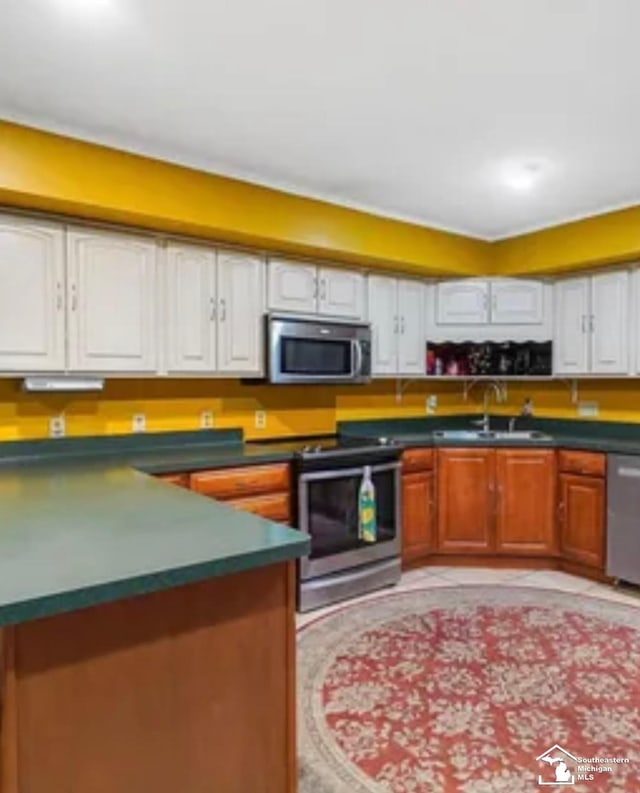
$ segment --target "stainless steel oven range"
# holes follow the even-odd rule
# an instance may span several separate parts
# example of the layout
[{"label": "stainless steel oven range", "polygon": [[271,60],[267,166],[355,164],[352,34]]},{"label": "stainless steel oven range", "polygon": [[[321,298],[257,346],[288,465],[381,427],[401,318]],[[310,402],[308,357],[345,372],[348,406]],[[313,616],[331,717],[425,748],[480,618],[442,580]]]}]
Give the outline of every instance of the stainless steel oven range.
[{"label": "stainless steel oven range", "polygon": [[[349,440],[327,439],[304,447],[297,456],[298,508],[298,528],[310,535],[310,554],[299,562],[298,609],[307,611],[379,588],[396,584],[401,574],[400,552],[401,548],[400,448],[383,440]],[[366,465],[370,468],[376,496],[377,538],[373,544],[359,539],[359,493]]]}]

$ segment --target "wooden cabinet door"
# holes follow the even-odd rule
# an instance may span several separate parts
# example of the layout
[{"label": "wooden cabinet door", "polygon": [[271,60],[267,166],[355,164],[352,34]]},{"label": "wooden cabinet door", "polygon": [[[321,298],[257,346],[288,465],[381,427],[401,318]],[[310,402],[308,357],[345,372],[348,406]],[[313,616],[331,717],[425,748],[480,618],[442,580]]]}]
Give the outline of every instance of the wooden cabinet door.
[{"label": "wooden cabinet door", "polygon": [[555,452],[551,450],[533,449],[501,449],[496,452],[496,549],[498,553],[524,555],[548,555],[554,553],[557,547],[555,527],[555,497],[556,477]]},{"label": "wooden cabinet door", "polygon": [[489,449],[467,448],[438,449],[437,461],[438,551],[453,553],[487,553],[494,549],[494,514],[495,451]]},{"label": "wooden cabinet door", "polygon": [[0,371],[28,372],[64,370],[66,363],[65,340],[65,275],[64,230],[59,225],[0,215]]},{"label": "wooden cabinet door", "polygon": [[143,237],[92,230],[70,230],[67,235],[68,267],[68,291],[69,365],[71,370],[103,372],[153,372],[157,370],[156,317],[156,270],[157,246],[155,241]]},{"label": "wooden cabinet door", "polygon": [[399,325],[398,332],[398,373],[406,375],[424,375],[426,371],[426,338],[424,318],[424,308],[425,300],[423,283],[413,280],[399,280],[397,288]]},{"label": "wooden cabinet door", "polygon": [[489,319],[489,285],[487,281],[479,279],[466,279],[462,280],[446,281],[436,284],[436,321],[438,325],[455,325],[486,324]]},{"label": "wooden cabinet door", "polygon": [[562,553],[565,558],[594,568],[603,569],[605,561],[605,480],[601,478],[564,473],[559,476],[559,490],[560,540]]},{"label": "wooden cabinet door", "polygon": [[586,276],[558,281],[554,286],[555,309],[554,314],[554,373],[563,374],[583,374],[589,372],[590,279]]},{"label": "wooden cabinet door", "polygon": [[535,325],[542,324],[544,317],[544,290],[542,282],[524,279],[506,278],[504,279],[496,279],[491,282],[491,324]]},{"label": "wooden cabinet door", "polygon": [[320,268],[318,274],[318,310],[320,314],[329,316],[342,317],[358,320],[362,318],[364,313],[364,276],[360,273],[355,271],[333,268]]},{"label": "wooden cabinet door", "polygon": [[318,294],[317,267],[313,265],[293,262],[286,260],[270,259],[268,265],[268,305],[270,310],[300,313],[316,313],[318,305]]},{"label": "wooden cabinet door", "polygon": [[629,273],[622,271],[593,275],[591,282],[591,315],[590,319],[591,343],[591,372],[595,374],[626,374],[629,370],[629,337],[630,333],[628,308],[629,304],[630,284]]},{"label": "wooden cabinet door", "polygon": [[168,245],[166,257],[166,299],[167,317],[166,332],[167,372],[214,372],[216,367],[216,252],[202,247],[173,244]]},{"label": "wooden cabinet door", "polygon": [[369,315],[372,331],[372,375],[397,375],[398,367],[397,353],[398,349],[398,332],[399,322],[397,308],[397,281],[393,278],[372,275],[368,277],[369,300]]},{"label": "wooden cabinet door", "polygon": [[264,292],[264,262],[261,257],[237,252],[218,252],[217,288],[218,298],[218,344],[217,367],[219,372],[242,375],[262,375],[264,368],[264,313],[265,309]]},{"label": "wooden cabinet door", "polygon": [[434,515],[434,475],[432,471],[426,472],[402,474],[402,557],[404,562],[415,560],[428,555],[433,547]]}]

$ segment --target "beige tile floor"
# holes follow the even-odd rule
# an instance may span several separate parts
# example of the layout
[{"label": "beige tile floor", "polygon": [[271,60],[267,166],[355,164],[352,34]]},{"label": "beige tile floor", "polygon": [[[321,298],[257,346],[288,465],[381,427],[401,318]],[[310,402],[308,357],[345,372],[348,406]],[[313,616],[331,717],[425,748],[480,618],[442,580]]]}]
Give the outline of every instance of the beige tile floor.
[{"label": "beige tile floor", "polygon": [[[523,586],[557,590],[574,593],[578,593],[587,597],[598,597],[637,606],[640,614],[640,588],[617,588],[610,585],[595,583],[587,579],[558,571],[536,571],[516,569],[505,569],[454,567],[437,567],[433,566],[411,571],[403,574],[400,582],[395,588],[385,591],[409,591],[416,588],[454,586],[458,584],[484,584],[504,586]],[[297,614],[297,625],[300,627],[317,618],[344,606],[344,602],[305,614]],[[381,595],[380,590],[348,602],[359,602]]]}]

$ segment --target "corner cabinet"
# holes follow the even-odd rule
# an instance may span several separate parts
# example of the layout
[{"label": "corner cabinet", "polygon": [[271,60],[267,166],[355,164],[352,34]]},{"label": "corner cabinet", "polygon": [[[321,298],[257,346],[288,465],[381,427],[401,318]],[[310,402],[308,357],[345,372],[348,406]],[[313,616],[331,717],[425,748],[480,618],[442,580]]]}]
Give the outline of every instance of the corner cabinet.
[{"label": "corner cabinet", "polygon": [[374,376],[413,375],[425,374],[426,341],[424,323],[424,284],[419,281],[371,275],[368,280],[369,300],[369,314],[372,330],[372,368]]},{"label": "corner cabinet", "polygon": [[264,324],[265,302],[264,260],[258,256],[238,252],[220,251],[218,255],[217,278],[218,313],[218,343],[217,372],[233,375],[262,375],[264,370]]},{"label": "corner cabinet", "polygon": [[62,371],[66,365],[65,332],[65,316],[66,312],[64,231],[62,227],[38,221],[0,215],[0,372]]},{"label": "corner cabinet", "polygon": [[157,368],[156,319],[156,286],[157,245],[155,241],[129,235],[89,230],[70,230],[67,234],[67,288],[69,367],[71,371],[110,372],[155,372]]}]

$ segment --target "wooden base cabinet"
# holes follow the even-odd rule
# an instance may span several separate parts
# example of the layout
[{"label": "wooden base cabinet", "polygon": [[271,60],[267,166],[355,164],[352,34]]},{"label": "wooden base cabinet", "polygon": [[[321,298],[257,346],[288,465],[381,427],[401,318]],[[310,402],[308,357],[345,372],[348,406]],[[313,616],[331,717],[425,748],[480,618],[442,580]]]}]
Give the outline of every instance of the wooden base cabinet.
[{"label": "wooden base cabinet", "polygon": [[605,560],[605,480],[600,478],[566,473],[561,473],[559,477],[559,505],[560,539],[563,556],[567,559],[594,568],[603,569]]},{"label": "wooden base cabinet", "polygon": [[555,554],[557,549],[555,526],[555,489],[556,473],[554,451],[538,449],[504,449],[458,448],[439,450],[437,467],[438,521],[437,551],[441,553],[521,555],[547,556]]},{"label": "wooden base cabinet", "polygon": [[438,449],[437,460],[437,486],[438,516],[437,549],[442,552],[473,553],[487,553],[493,551],[493,540],[495,472],[495,451],[491,449],[475,448]]},{"label": "wooden base cabinet", "polygon": [[525,555],[546,555],[555,554],[557,550],[555,523],[556,510],[555,506],[556,478],[555,452],[551,450],[529,449],[504,449],[496,451],[496,549],[497,553]]},{"label": "wooden base cabinet", "polygon": [[433,450],[428,447],[405,450],[402,459],[402,560],[405,565],[424,559],[432,552],[434,544],[435,516],[433,458]]}]

